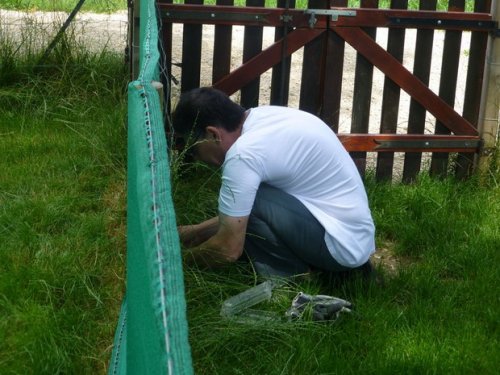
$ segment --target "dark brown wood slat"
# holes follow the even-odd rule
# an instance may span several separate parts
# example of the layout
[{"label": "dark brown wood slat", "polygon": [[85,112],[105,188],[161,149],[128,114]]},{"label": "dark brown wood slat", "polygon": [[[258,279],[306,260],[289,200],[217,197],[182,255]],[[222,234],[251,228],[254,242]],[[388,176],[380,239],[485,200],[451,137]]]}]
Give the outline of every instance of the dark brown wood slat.
[{"label": "dark brown wood slat", "polygon": [[[383,96],[380,132],[385,134],[390,133],[396,133],[397,129],[400,97],[400,87],[387,76],[385,78]],[[401,29],[390,29],[388,35],[387,51],[396,59],[401,63],[403,59],[405,38],[405,30]],[[378,153],[376,172],[376,180],[392,180],[394,159],[394,153]],[[391,0],[391,8],[404,9],[408,7],[408,0]]]},{"label": "dark brown wood slat", "polygon": [[[278,41],[244,64],[216,83],[214,87],[225,92],[226,94],[230,95],[234,93],[247,83],[252,81],[253,79],[269,69],[280,61],[282,56],[282,42]],[[322,34],[326,32],[326,29],[296,29],[289,34],[287,40],[287,56],[288,56],[306,44],[315,39]]]},{"label": "dark brown wood slat", "polygon": [[[169,22],[189,24],[231,25],[254,26],[275,26],[279,27],[283,25],[282,17],[285,12],[284,8],[266,8],[249,6],[243,7],[220,6],[183,4],[159,4],[160,14],[163,19]],[[305,13],[303,9],[291,9],[287,12],[293,17],[290,21],[289,26],[296,27],[309,27],[310,16]],[[318,14],[315,28],[325,28],[327,16]]]},{"label": "dark brown wood slat", "polygon": [[[326,64],[323,95],[320,117],[336,132],[338,131],[340,110],[341,106],[342,83],[344,62],[345,44],[344,40],[335,33],[329,30],[326,49]],[[346,7],[349,1],[345,0],[332,0],[331,5],[335,7]]]},{"label": "dark brown wood slat", "polygon": [[[291,56],[283,58],[281,62],[273,68],[271,82],[270,105],[279,105],[286,106],[288,103],[290,77],[291,61]],[[282,27],[277,27],[275,31],[275,41],[278,41],[286,36],[293,29],[289,25],[291,20],[286,22],[286,26]],[[277,5],[278,7],[286,9],[291,9],[295,7],[295,0],[278,0]],[[283,48],[282,46],[283,51],[286,51],[286,39],[284,39]],[[284,14],[284,18],[288,17]]]},{"label": "dark brown wood slat", "polygon": [[[487,43],[488,36],[484,33],[476,32],[472,32],[470,46],[468,63],[469,63],[466,82],[466,86],[464,99],[463,116],[477,128],[479,115],[485,63]],[[457,156],[455,176],[462,179],[468,177],[472,172],[474,154],[470,153],[460,153]],[[475,0],[474,12],[490,12],[491,6],[491,0]]]},{"label": "dark brown wood slat", "polygon": [[[325,50],[326,34],[306,45],[304,49],[300,96],[299,104],[299,108],[303,110],[318,116],[320,115],[323,84],[325,58],[324,54]],[[329,0],[309,0],[308,4],[308,8],[313,9],[324,9],[329,8]]]},{"label": "dark brown wood slat", "polygon": [[[216,25],[214,32],[214,43],[213,60],[212,81],[212,85],[230,72],[231,62],[232,27],[228,25]],[[216,5],[228,5],[232,6],[234,4],[234,0],[217,0]]]},{"label": "dark brown wood slat", "polygon": [[[410,149],[421,152],[426,151],[444,151],[448,152],[477,151],[480,140],[478,136],[433,135],[402,134],[339,134],[338,136],[347,151],[358,150],[368,152],[378,152],[382,153],[389,152],[404,152]],[[396,144],[391,146],[391,142]]]},{"label": "dark brown wood slat", "polygon": [[[417,32],[413,73],[424,85],[428,86],[429,82],[432,56],[432,50],[434,35],[434,30],[420,29]],[[408,134],[423,134],[425,131],[426,109],[417,101],[411,97],[408,124]],[[406,152],[403,171],[403,181],[408,183],[414,181],[420,171],[421,165],[422,153]],[[420,0],[420,10],[435,10],[437,5],[437,0]]]},{"label": "dark brown wood slat", "polygon": [[[354,88],[352,111],[351,133],[367,133],[369,128],[370,110],[372,95],[373,73],[373,64],[362,54],[358,53],[356,62]],[[364,176],[366,168],[366,152],[352,152],[351,156],[355,163],[361,175]],[[371,8],[378,8],[378,0],[361,0],[360,7]],[[367,28],[363,30],[365,36],[374,40],[376,37],[376,28]]]},{"label": "dark brown wood slat", "polygon": [[[356,17],[346,17],[340,16],[338,20],[332,22],[337,26],[374,27],[410,28],[429,29],[458,30],[468,30],[488,32],[494,30],[495,24],[488,13],[468,13],[453,11],[444,12],[428,11],[397,10],[391,9],[384,10],[374,9],[360,9],[356,11]],[[424,3],[432,4],[433,0],[425,0]]]},{"label": "dark brown wood slat", "polygon": [[[427,29],[462,30],[489,32],[495,31],[496,25],[489,13],[443,12],[433,11],[415,11],[388,9],[353,8],[357,16],[353,17],[340,15],[337,21],[329,20],[334,26],[373,27],[409,28]],[[237,7],[223,6],[172,4],[159,4],[160,16],[170,22],[179,22],[189,24],[201,24],[260,26],[282,26],[282,16],[285,10],[281,8]],[[290,9],[289,13],[293,18],[288,26],[299,27],[309,27],[310,15],[305,13],[303,9]],[[314,27],[324,27],[326,15],[315,15],[318,21]],[[395,21],[400,18],[399,22]]]},{"label": "dark brown wood slat", "polygon": [[[440,80],[439,95],[448,105],[453,106],[455,101],[461,45],[462,35],[462,31],[446,31],[444,44]],[[430,174],[434,176],[445,177],[448,171],[449,153],[433,153],[430,168]],[[449,0],[449,11],[463,11],[465,7],[465,0]],[[435,134],[450,134],[451,130],[437,118],[435,129]]]},{"label": "dark brown wood slat", "polygon": [[[171,127],[170,119],[168,115],[171,113],[171,92],[170,88],[172,84],[177,84],[177,82],[172,79],[172,23],[165,20],[163,20],[161,24],[161,41],[160,39],[162,53],[160,56],[161,61],[159,61],[164,72],[160,77],[162,83],[164,88],[164,98],[165,112],[168,116],[165,116],[165,129],[167,133]],[[173,0],[160,0],[164,3],[170,4]]]},{"label": "dark brown wood slat", "polygon": [[361,29],[352,27],[336,27],[334,31],[341,35],[345,40],[366,57],[385,74],[390,76],[399,86],[423,105],[430,112],[439,119],[450,129],[457,135],[477,135],[477,130],[467,121],[463,118],[419,80],[415,77],[401,64],[384,50],[365,33]]},{"label": "dark brown wood slat", "polygon": [[[263,37],[263,29],[259,26],[246,26],[244,33],[243,63],[247,62],[262,51]],[[255,78],[241,89],[241,97],[240,102],[243,107],[249,108],[258,106],[259,102],[260,80],[260,76]],[[247,0],[245,5],[257,7],[264,7],[265,3],[265,0]]]},{"label": "dark brown wood slat", "polygon": [[[181,92],[183,92],[199,87],[200,83],[201,61],[202,31],[202,27],[201,23],[196,25],[185,25],[183,32],[182,55],[182,65],[181,88]],[[203,4],[203,0],[185,0],[185,4]]]}]

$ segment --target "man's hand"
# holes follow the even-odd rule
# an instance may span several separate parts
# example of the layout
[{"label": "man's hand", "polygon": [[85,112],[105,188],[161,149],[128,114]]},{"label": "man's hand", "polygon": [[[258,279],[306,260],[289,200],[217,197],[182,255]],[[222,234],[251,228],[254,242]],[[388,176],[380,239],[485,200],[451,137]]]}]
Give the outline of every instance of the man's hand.
[{"label": "man's hand", "polygon": [[[184,234],[180,234],[181,238],[192,239],[199,235],[197,239],[201,238],[201,234],[206,234],[216,228],[215,234],[210,237],[199,245],[185,251],[185,258],[186,262],[209,267],[236,261],[242,254],[248,220],[248,216],[244,217],[231,217],[226,215],[220,214],[218,218],[211,219],[193,228],[181,228]],[[206,229],[203,232],[202,228]]]}]

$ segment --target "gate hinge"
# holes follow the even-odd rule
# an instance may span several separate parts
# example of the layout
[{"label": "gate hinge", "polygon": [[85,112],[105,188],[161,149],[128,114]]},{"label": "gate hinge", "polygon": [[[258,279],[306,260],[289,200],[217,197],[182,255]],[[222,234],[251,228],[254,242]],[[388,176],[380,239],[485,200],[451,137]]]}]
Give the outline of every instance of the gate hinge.
[{"label": "gate hinge", "polygon": [[307,9],[303,12],[310,15],[309,22],[309,28],[313,28],[317,21],[316,15],[323,15],[330,16],[332,21],[338,21],[339,16],[347,16],[352,17],[356,16],[356,11],[350,10],[323,9]]}]

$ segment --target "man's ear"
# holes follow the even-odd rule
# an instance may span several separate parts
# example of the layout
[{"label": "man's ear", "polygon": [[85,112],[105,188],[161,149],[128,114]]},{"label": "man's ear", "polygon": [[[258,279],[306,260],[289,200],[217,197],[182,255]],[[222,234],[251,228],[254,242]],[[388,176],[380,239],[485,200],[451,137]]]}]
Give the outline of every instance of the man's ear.
[{"label": "man's ear", "polygon": [[215,126],[210,126],[210,125],[205,128],[206,134],[206,138],[209,140],[220,141],[221,139],[221,132],[219,128]]}]

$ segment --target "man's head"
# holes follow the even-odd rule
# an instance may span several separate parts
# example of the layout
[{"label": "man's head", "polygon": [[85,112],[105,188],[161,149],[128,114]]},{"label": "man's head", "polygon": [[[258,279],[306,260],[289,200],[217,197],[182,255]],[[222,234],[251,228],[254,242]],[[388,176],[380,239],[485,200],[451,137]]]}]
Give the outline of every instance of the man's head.
[{"label": "man's head", "polygon": [[[235,139],[235,135],[240,129],[245,113],[245,109],[230,99],[227,95],[220,91],[212,88],[205,87],[192,90],[182,94],[172,116],[173,125],[175,132],[186,140],[189,140],[198,146],[189,146],[198,154],[198,158],[210,164],[214,164],[218,165],[221,158],[225,152]],[[213,141],[215,145],[205,144]],[[203,160],[209,156],[211,160]]]},{"label": "man's head", "polygon": [[240,125],[244,115],[245,109],[233,101],[224,92],[208,87],[202,87],[186,92],[182,94],[173,114],[172,118],[175,131],[180,135],[185,136],[191,133],[196,134],[202,133],[207,126],[212,126],[221,127],[230,132],[236,130]]}]

